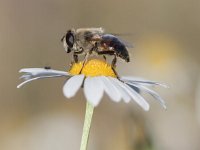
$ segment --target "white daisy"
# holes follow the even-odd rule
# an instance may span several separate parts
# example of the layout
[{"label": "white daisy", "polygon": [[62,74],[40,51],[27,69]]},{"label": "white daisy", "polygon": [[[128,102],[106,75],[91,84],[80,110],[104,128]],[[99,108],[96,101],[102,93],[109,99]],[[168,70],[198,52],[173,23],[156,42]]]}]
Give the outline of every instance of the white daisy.
[{"label": "white daisy", "polygon": [[84,67],[81,74],[79,74],[80,70],[82,66],[82,63],[78,63],[73,65],[69,72],[50,69],[40,68],[25,68],[18,71],[21,73],[26,73],[20,77],[25,81],[20,84],[16,87],[18,88],[31,81],[44,78],[63,77],[67,78],[67,80],[63,87],[63,91],[64,95],[68,98],[75,96],[79,89],[82,87],[87,101],[95,107],[99,104],[103,96],[104,92],[109,96],[112,101],[117,102],[122,100],[127,103],[133,100],[146,111],[150,110],[149,109],[149,105],[147,101],[141,96],[142,92],[148,93],[156,100],[166,109],[165,101],[160,97],[158,93],[149,88],[153,86],[158,86],[167,87],[165,84],[153,81],[145,80],[140,78],[130,77],[121,77],[118,79],[111,68],[111,66],[104,62],[99,60],[90,60]]},{"label": "white daisy", "polygon": [[164,100],[154,91],[150,87],[154,86],[158,86],[167,87],[166,85],[158,82],[150,81],[138,78],[130,77],[123,77],[117,78],[117,77],[110,65],[105,62],[98,60],[93,59],[93,60],[88,61],[82,69],[83,64],[82,62],[74,64],[68,72],[55,70],[48,68],[28,68],[22,69],[18,72],[26,73],[20,77],[25,80],[16,87],[19,88],[25,84],[31,81],[44,78],[59,77],[63,77],[67,78],[67,80],[63,87],[63,91],[64,95],[68,98],[75,96],[79,89],[83,86],[84,93],[87,100],[85,118],[81,143],[80,150],[87,150],[87,145],[94,107],[98,105],[103,97],[104,91],[114,102],[118,102],[123,99],[127,103],[133,100],[146,111],[150,110],[149,109],[149,105],[147,101],[142,97],[141,92],[145,92],[149,94],[159,101],[164,108],[166,107]]}]

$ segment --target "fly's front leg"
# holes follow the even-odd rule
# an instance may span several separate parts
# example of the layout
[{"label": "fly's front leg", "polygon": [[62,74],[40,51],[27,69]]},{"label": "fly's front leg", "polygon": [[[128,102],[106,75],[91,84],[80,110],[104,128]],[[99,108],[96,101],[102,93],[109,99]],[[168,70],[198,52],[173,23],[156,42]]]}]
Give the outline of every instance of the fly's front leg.
[{"label": "fly's front leg", "polygon": [[75,50],[74,48],[73,53],[72,59],[71,66],[75,63],[78,63],[79,59],[78,60],[78,55],[83,53],[83,48],[80,48],[79,51]]},{"label": "fly's front leg", "polygon": [[78,56],[74,51],[72,58],[72,62],[71,60],[70,67],[74,66],[73,65],[73,64],[78,62]]},{"label": "fly's front leg", "polygon": [[75,52],[73,55],[73,61],[76,63],[78,63],[78,56]]},{"label": "fly's front leg", "polygon": [[83,53],[84,51],[82,47],[80,47],[79,51],[74,51],[73,58],[75,63],[78,63],[78,55]]},{"label": "fly's front leg", "polygon": [[83,68],[85,65],[87,61],[90,54],[91,53],[87,52],[84,59],[82,67],[79,73],[80,75],[82,72]]},{"label": "fly's front leg", "polygon": [[91,48],[86,54],[84,59],[82,67],[79,73],[80,75],[82,72],[83,68],[87,62],[89,56],[91,55],[94,50],[95,52],[97,47],[96,46],[97,46],[95,42],[95,46]]}]

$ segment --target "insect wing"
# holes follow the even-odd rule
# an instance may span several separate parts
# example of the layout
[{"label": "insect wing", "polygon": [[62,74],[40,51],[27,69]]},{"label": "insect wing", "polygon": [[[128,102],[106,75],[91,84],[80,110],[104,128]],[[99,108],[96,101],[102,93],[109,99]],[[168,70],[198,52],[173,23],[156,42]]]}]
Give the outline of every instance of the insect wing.
[{"label": "insect wing", "polygon": [[127,48],[134,48],[133,44],[119,37],[117,37],[121,43],[122,42]]},{"label": "insect wing", "polygon": [[124,44],[127,48],[134,48],[134,45],[131,43],[121,38],[121,36],[131,36],[134,34],[128,33],[113,33],[111,34],[118,38],[118,40]]}]

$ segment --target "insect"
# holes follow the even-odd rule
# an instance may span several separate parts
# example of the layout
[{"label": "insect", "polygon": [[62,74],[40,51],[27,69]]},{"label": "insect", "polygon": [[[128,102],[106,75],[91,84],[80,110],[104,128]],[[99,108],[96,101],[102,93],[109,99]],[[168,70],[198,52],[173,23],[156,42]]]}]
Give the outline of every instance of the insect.
[{"label": "insect", "polygon": [[49,70],[52,68],[49,66],[44,66],[44,69]]},{"label": "insect", "polygon": [[64,48],[67,53],[73,52],[73,58],[74,62],[78,62],[78,55],[85,54],[84,64],[87,60],[88,56],[92,54],[94,52],[98,54],[99,55],[103,55],[106,60],[106,55],[112,55],[115,57],[112,61],[112,67],[115,68],[117,60],[117,57],[121,58],[127,62],[131,61],[130,60],[129,54],[127,48],[129,48],[133,46],[129,44],[122,40],[116,36],[111,34],[105,34],[105,33],[103,28],[80,28],[76,30],[74,29],[68,30],[61,40],[63,43]]}]

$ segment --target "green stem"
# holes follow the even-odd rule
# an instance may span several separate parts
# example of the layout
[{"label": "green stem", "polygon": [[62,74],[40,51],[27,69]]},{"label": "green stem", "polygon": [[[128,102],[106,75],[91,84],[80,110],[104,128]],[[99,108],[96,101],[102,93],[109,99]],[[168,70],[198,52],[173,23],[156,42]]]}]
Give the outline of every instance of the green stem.
[{"label": "green stem", "polygon": [[95,106],[93,106],[88,102],[87,101],[86,108],[85,117],[83,129],[82,138],[81,143],[80,150],[87,150],[88,141],[89,137],[89,135],[91,124],[92,118],[94,107]]}]

